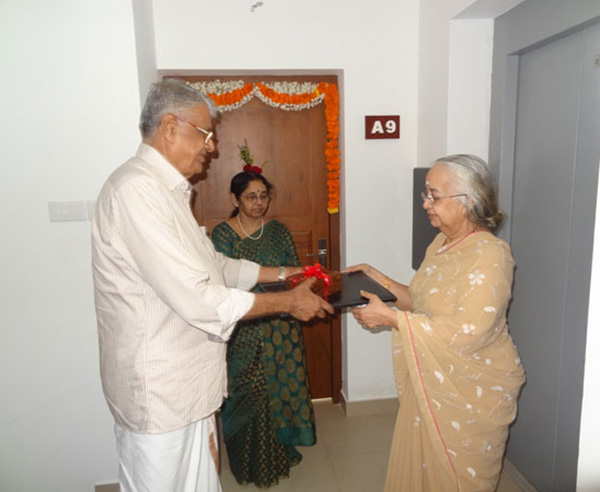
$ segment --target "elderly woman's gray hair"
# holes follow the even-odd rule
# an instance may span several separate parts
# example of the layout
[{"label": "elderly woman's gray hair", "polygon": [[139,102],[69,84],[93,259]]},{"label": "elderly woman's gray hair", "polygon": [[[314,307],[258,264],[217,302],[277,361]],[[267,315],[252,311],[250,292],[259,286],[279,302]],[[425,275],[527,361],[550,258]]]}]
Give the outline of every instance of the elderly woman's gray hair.
[{"label": "elderly woman's gray hair", "polygon": [[445,166],[451,173],[456,193],[464,193],[468,195],[462,200],[466,207],[471,221],[494,232],[505,217],[503,213],[499,208],[496,185],[487,163],[477,156],[465,154],[456,154],[437,159],[435,165]]},{"label": "elderly woman's gray hair", "polygon": [[215,104],[209,97],[181,79],[167,79],[153,84],[148,93],[143,109],[141,113],[139,127],[143,139],[152,136],[155,130],[159,127],[163,117],[168,113],[184,116],[188,110],[200,104],[204,104],[208,107],[212,120],[217,119],[217,110]]}]

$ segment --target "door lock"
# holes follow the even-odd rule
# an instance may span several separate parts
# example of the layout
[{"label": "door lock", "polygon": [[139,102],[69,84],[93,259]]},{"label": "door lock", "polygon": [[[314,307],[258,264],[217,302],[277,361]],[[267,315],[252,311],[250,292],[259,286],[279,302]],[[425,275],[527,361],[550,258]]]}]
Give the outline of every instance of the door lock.
[{"label": "door lock", "polygon": [[318,238],[318,253],[307,253],[306,255],[307,257],[318,256],[318,261],[322,267],[327,268],[327,243],[325,238]]}]

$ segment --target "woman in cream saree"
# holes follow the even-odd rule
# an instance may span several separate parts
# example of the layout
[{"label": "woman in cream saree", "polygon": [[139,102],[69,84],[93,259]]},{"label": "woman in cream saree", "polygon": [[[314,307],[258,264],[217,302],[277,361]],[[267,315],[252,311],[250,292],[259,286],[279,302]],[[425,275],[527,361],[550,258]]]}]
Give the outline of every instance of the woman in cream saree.
[{"label": "woman in cream saree", "polygon": [[469,217],[468,208],[458,200],[441,208],[442,198],[457,198],[475,193],[453,175],[453,169],[445,165],[446,159],[441,160],[429,173],[424,201],[432,223],[442,231],[429,246],[424,260],[408,287],[395,283],[367,264],[352,268],[361,268],[397,294],[399,311],[389,308],[375,296],[365,293],[370,300],[368,307],[353,310],[356,320],[369,327],[391,325],[394,369],[400,404],[390,455],[385,492],[494,492],[498,483],[509,425],[516,416],[518,394],[524,381],[524,372],[506,324],[506,312],[509,304],[514,264],[508,245]]}]

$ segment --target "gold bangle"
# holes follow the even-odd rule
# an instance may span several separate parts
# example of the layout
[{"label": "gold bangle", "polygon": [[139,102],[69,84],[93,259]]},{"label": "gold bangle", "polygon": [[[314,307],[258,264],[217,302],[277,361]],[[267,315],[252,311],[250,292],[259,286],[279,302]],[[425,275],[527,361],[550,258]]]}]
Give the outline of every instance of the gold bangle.
[{"label": "gold bangle", "polygon": [[389,277],[385,276],[384,285],[385,288],[388,289],[389,289],[391,281],[391,279]]}]

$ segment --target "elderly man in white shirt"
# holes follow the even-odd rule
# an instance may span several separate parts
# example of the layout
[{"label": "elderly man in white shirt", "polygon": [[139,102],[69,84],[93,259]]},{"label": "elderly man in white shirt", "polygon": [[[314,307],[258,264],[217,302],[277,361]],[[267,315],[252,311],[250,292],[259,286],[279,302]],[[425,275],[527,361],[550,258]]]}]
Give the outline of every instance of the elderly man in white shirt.
[{"label": "elderly man in white shirt", "polygon": [[281,276],[279,268],[265,267],[243,260],[232,260],[216,252],[203,227],[198,227],[190,207],[190,178],[204,171],[209,154],[217,149],[212,133],[217,111],[210,99],[181,80],[168,80],[152,85],[139,121],[142,139],[136,155],[112,173],[99,194],[92,226],[92,254],[95,301],[99,336],[101,375],[104,394],[115,420],[121,492],[217,492],[221,490],[218,476],[215,414],[227,393],[225,346],[238,320],[282,312],[303,320],[333,312],[331,306],[310,291],[308,282],[291,291],[274,294],[254,294],[247,292],[257,283],[277,280]]}]

